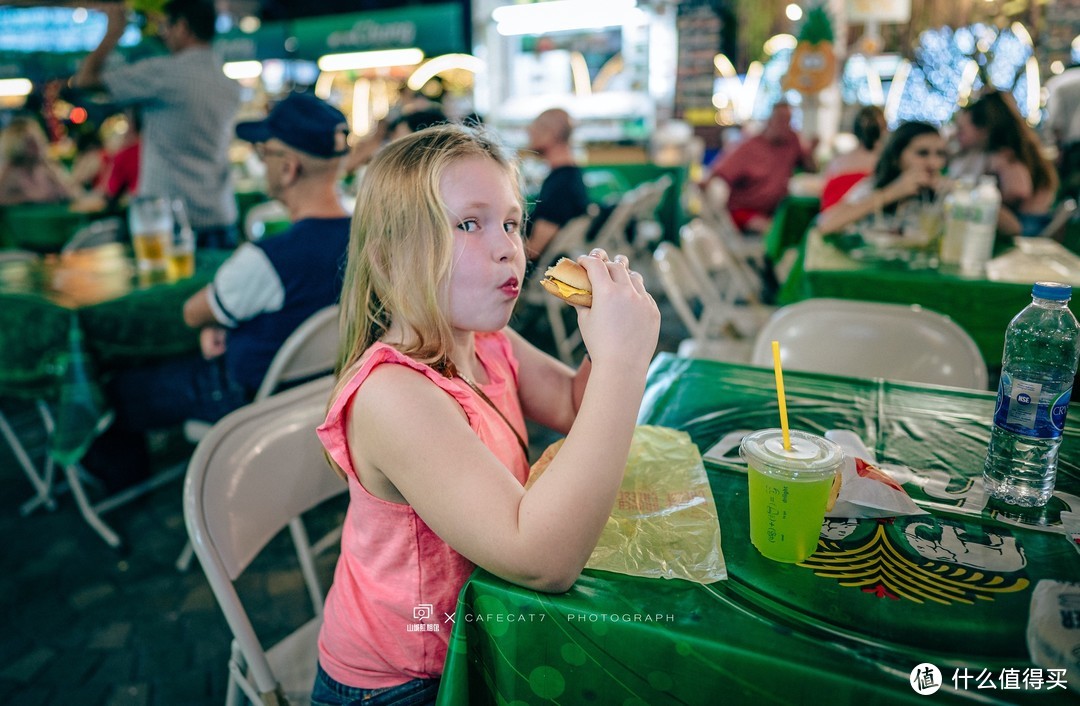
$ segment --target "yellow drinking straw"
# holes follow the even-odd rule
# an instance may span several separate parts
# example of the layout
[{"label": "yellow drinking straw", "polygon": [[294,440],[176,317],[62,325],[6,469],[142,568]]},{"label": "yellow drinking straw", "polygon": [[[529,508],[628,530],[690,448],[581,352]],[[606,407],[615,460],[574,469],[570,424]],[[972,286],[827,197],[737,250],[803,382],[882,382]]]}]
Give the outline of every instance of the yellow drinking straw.
[{"label": "yellow drinking straw", "polygon": [[776,386],[784,449],[791,450],[789,428],[781,364],[779,342],[775,340],[772,343],[772,349],[774,364],[774,371],[776,382]]}]

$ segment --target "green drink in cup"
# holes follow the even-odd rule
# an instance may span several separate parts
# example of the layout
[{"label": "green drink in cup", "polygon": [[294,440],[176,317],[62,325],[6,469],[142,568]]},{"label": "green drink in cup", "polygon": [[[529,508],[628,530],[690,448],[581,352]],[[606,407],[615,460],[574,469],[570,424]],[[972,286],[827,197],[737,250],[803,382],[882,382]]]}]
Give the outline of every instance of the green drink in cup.
[{"label": "green drink in cup", "polygon": [[844,454],[839,445],[820,436],[796,430],[790,430],[790,448],[785,448],[783,429],[766,429],[749,434],[741,441],[740,454],[748,465],[750,536],[752,544],[767,558],[786,563],[797,563],[809,557],[816,548],[831,488],[844,460]]}]

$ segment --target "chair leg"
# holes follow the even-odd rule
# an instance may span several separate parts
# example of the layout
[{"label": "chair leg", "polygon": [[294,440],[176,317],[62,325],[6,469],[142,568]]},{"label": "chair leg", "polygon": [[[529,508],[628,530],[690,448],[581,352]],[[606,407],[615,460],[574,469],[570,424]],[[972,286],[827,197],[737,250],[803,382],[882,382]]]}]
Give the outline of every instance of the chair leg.
[{"label": "chair leg", "polygon": [[194,555],[193,546],[189,539],[183,549],[175,564],[177,571],[181,573],[186,573],[190,568]]},{"label": "chair leg", "polygon": [[159,472],[146,481],[111,496],[96,504],[90,503],[84,489],[80,473],[81,469],[76,465],[65,466],[68,483],[80,512],[85,520],[102,538],[110,547],[119,548],[122,542],[114,530],[101,518],[102,514],[130,502],[183,475],[186,470],[186,465],[181,463]]},{"label": "chair leg", "polygon": [[572,366],[574,363],[572,354],[573,346],[568,344],[569,338],[563,316],[563,305],[560,300],[549,297],[550,301],[545,301],[545,306],[553,338],[559,358],[565,363]]},{"label": "chair leg", "polygon": [[289,523],[289,529],[292,540],[297,551],[298,561],[314,607],[317,615],[321,613],[323,598],[315,566],[309,537],[302,519],[295,517]]},{"label": "chair leg", "polygon": [[8,444],[27,478],[35,490],[35,495],[21,506],[20,513],[24,517],[42,504],[51,511],[56,507],[52,494],[52,480],[54,473],[54,468],[52,459],[46,455],[45,468],[40,475],[24,446],[18,438],[5,415],[0,410],[0,433]]},{"label": "chair leg", "polygon": [[80,512],[85,520],[102,538],[109,546],[115,549],[121,547],[121,541],[119,537],[101,518],[96,508],[90,504],[82,484],[79,469],[76,465],[68,465],[64,468],[68,483]]},{"label": "chair leg", "polygon": [[244,662],[243,655],[234,639],[231,645],[231,657],[228,664],[229,672],[229,676],[226,694],[226,706],[240,706],[241,700],[243,693],[240,686],[240,682],[243,678]]}]

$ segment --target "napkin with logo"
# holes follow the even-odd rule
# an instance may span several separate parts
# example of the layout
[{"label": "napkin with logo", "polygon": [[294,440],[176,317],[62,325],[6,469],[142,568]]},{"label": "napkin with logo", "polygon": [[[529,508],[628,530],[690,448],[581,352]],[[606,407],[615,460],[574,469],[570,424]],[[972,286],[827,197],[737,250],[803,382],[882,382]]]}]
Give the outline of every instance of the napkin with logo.
[{"label": "napkin with logo", "polygon": [[[889,469],[896,466],[877,463],[874,456],[857,434],[847,430],[830,430],[825,433],[826,438],[840,445],[846,455],[841,472],[841,484],[835,504],[826,513],[826,517],[836,519],[877,518],[925,514],[914,502],[900,484],[896,483],[889,474]],[[705,458],[725,462],[738,460],[738,448],[742,438],[750,430],[738,430],[726,435],[705,453]]]},{"label": "napkin with logo", "polygon": [[[657,426],[641,425],[635,429],[623,480],[611,514],[587,563],[587,568],[653,578],[678,578],[705,584],[728,578],[721,548],[721,536],[717,510],[701,456],[696,446],[685,432]],[[525,488],[530,489],[555,456],[563,440],[559,440],[550,446],[533,466]]]}]

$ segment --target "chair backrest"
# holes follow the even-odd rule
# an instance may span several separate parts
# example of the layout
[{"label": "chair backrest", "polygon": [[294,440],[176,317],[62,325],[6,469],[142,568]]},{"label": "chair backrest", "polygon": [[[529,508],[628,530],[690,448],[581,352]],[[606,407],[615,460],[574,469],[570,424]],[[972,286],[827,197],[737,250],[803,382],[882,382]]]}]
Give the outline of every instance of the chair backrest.
[{"label": "chair backrest", "polygon": [[537,267],[541,272],[555,263],[559,258],[564,256],[574,258],[585,252],[585,238],[599,210],[594,206],[590,206],[589,212],[567,221],[556,233],[545,249],[541,260],[537,262]]},{"label": "chair backrest", "polygon": [[273,358],[254,399],[260,400],[272,395],[277,388],[284,384],[308,379],[332,371],[336,361],[340,337],[338,323],[340,307],[335,304],[314,313],[290,334]]},{"label": "chair backrest", "polygon": [[723,237],[713,228],[700,218],[695,218],[680,229],[680,241],[691,267],[702,279],[714,279],[721,294],[726,301],[753,304],[760,303],[760,278],[742,257],[735,253]]},{"label": "chair backrest", "polygon": [[981,389],[987,389],[988,377],[985,361],[970,335],[948,317],[918,306],[821,298],[796,303],[777,310],[757,335],[750,361],[756,365],[772,365],[771,341],[779,340],[782,365],[787,369],[860,377],[871,377]]},{"label": "chair backrest", "polygon": [[76,231],[72,237],[63,245],[61,252],[69,252],[116,242],[122,242],[126,236],[123,220],[117,216],[94,221]]},{"label": "chair backrest", "polygon": [[[233,583],[269,542],[296,518],[329,499],[347,491],[347,485],[334,473],[325,459],[314,428],[323,420],[334,378],[327,376],[239,409],[218,422],[196,448],[188,467],[183,496],[185,524],[195,551],[247,665],[248,673],[260,694],[274,692],[277,682],[243,603]],[[321,615],[321,590],[309,585],[315,615]],[[293,539],[303,566],[306,538],[293,533]]]},{"label": "chair backrest", "polygon": [[630,254],[633,245],[629,240],[627,231],[632,221],[652,219],[667,189],[673,181],[670,175],[665,174],[656,180],[639,184],[622,196],[597,233],[593,243],[594,247],[604,248],[611,254],[619,253]]},{"label": "chair backrest", "polygon": [[640,219],[651,219],[655,217],[655,212],[662,202],[667,191],[674,181],[670,174],[665,174],[655,180],[643,184],[638,187],[634,202],[633,217]]},{"label": "chair backrest", "polygon": [[669,242],[662,242],[657,247],[653,255],[662,286],[669,302],[694,339],[703,340],[710,337],[710,323],[709,318],[722,304],[719,294],[711,284],[699,277],[691,267],[686,256],[678,246]]},{"label": "chair backrest", "polygon": [[1060,202],[1055,209],[1050,221],[1038,235],[1040,237],[1045,237],[1056,238],[1061,230],[1073,216],[1077,209],[1077,201],[1071,197]]}]

